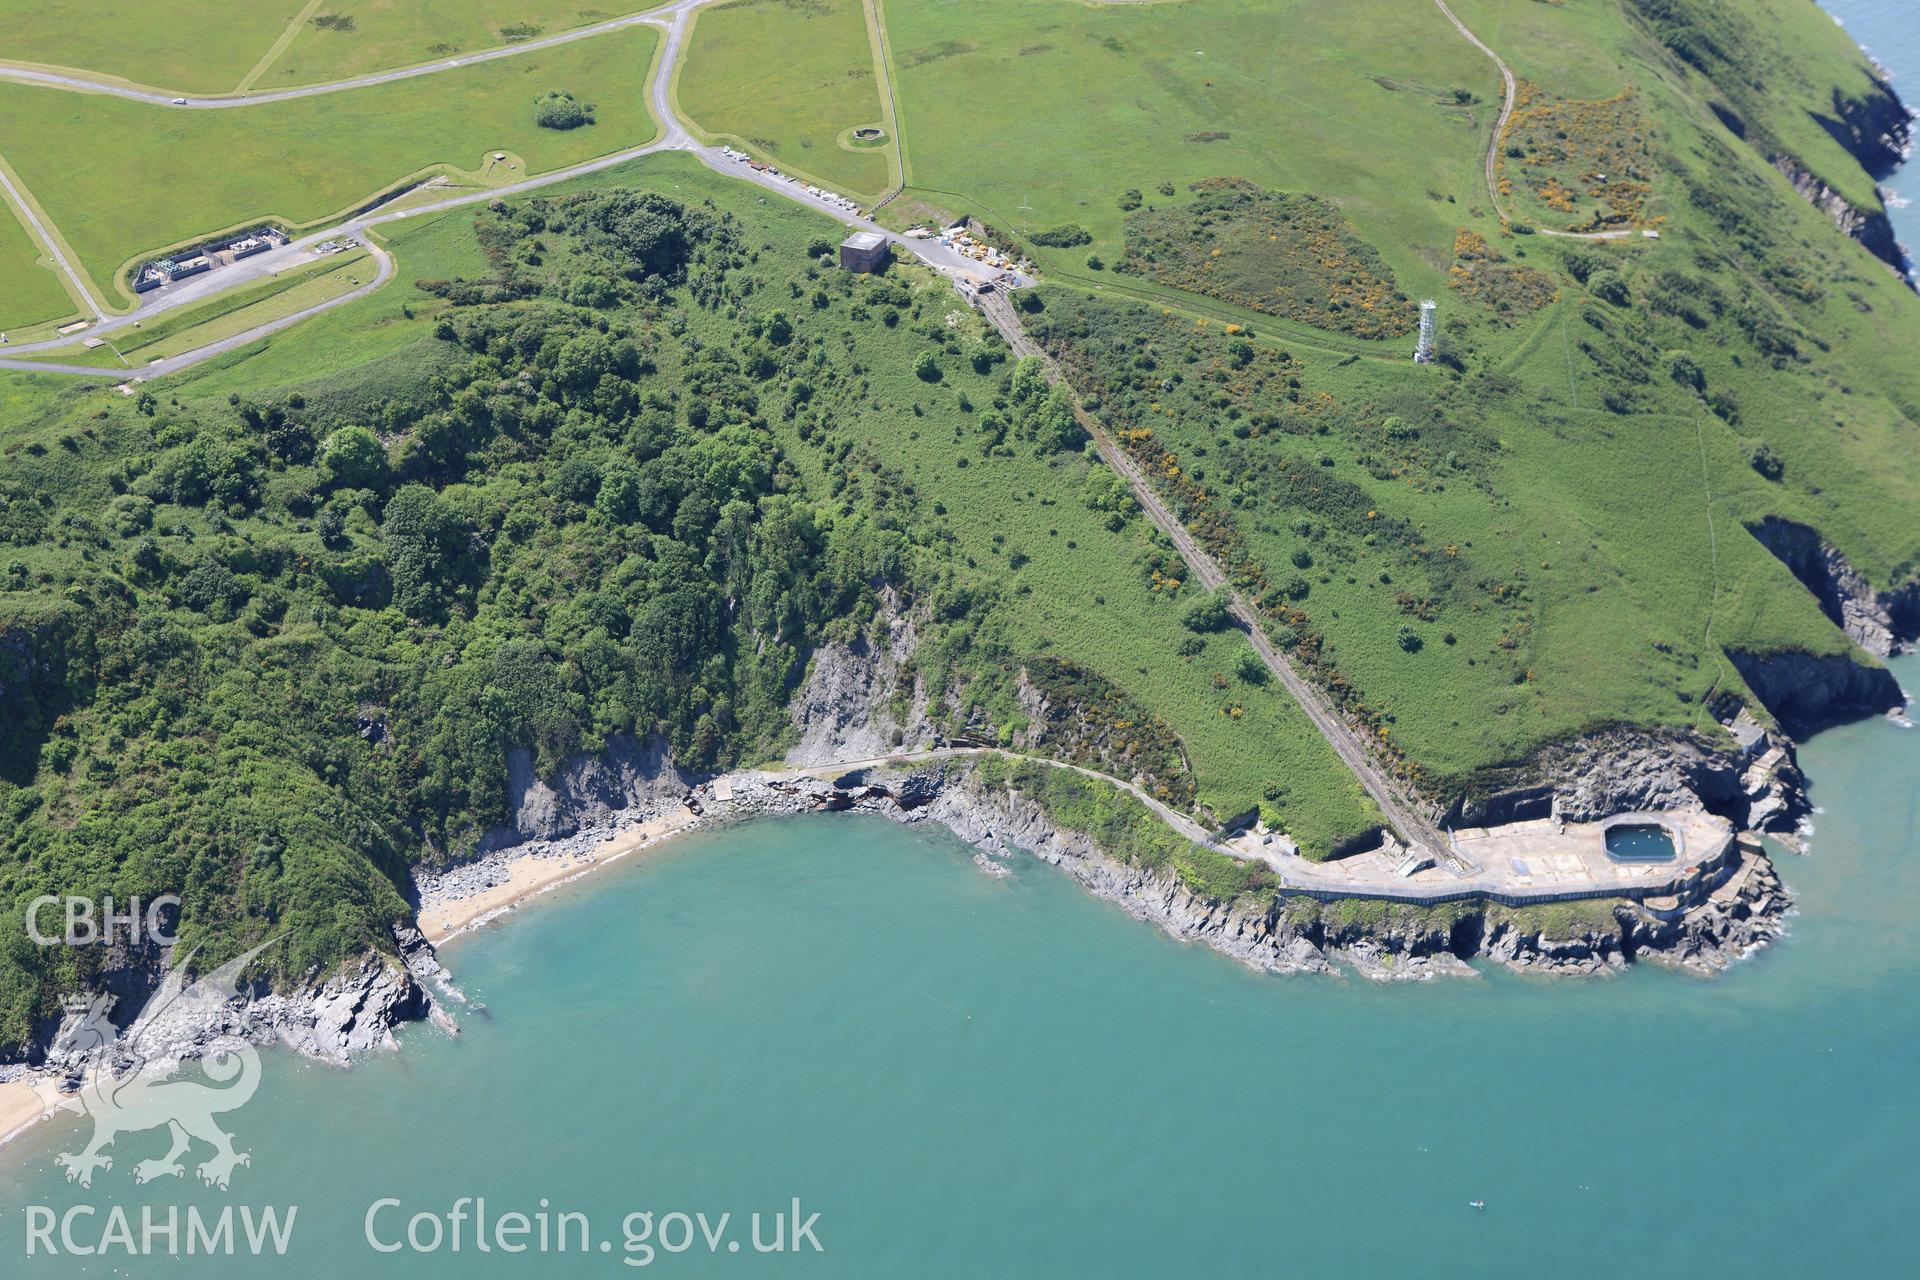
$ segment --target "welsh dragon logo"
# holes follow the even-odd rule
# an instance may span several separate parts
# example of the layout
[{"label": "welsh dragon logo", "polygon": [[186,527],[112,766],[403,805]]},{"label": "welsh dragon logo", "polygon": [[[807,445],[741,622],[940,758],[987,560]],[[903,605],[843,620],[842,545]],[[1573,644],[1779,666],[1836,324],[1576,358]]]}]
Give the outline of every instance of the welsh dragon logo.
[{"label": "welsh dragon logo", "polygon": [[222,1088],[178,1076],[183,1062],[165,1054],[163,1028],[203,1009],[211,1011],[236,998],[240,973],[270,942],[249,951],[190,984],[182,977],[195,952],[169,967],[160,986],[124,1038],[108,1016],[116,997],[104,993],[86,1002],[80,1020],[61,1038],[61,1047],[85,1058],[83,1087],[58,1105],[93,1119],[92,1138],[81,1151],[57,1155],[68,1179],[89,1188],[96,1170],[111,1170],[114,1160],[103,1152],[122,1134],[166,1127],[172,1143],[165,1156],[139,1161],[132,1170],[137,1183],[185,1173],[182,1161],[197,1140],[213,1147],[213,1155],[196,1167],[202,1181],[225,1190],[236,1166],[250,1164],[250,1156],[234,1147],[234,1138],[214,1118],[243,1106],[259,1088],[260,1062],[256,1047],[238,1036],[222,1035],[205,1046],[199,1070]]}]

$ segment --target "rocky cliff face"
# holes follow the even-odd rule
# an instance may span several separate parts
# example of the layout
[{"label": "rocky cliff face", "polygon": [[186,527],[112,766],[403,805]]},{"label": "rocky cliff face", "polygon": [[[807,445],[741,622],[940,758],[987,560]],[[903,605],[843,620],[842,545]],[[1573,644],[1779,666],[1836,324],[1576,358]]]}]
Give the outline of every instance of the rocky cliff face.
[{"label": "rocky cliff face", "polygon": [[1809,526],[1770,515],[1748,526],[1749,532],[1779,560],[1815,596],[1826,615],[1866,651],[1883,658],[1907,651],[1920,635],[1920,579],[1914,579],[1883,592],[1874,590],[1850,561]]},{"label": "rocky cliff face", "polygon": [[[282,1044],[307,1057],[343,1065],[371,1050],[394,1048],[393,1027],[429,1017],[448,1029],[453,1027],[422,982],[423,975],[442,981],[446,975],[415,930],[403,929],[397,936],[403,959],[370,953],[337,973],[285,994],[256,989],[226,1001],[182,1001],[158,1011],[147,1007],[164,976],[162,954],[155,948],[124,956],[108,972],[103,986],[117,997],[112,1016],[124,1028],[123,1043],[139,1039],[141,1061],[197,1060],[223,1040],[240,1039],[260,1045]],[[86,1055],[73,1055],[61,1047],[79,1014],[69,1014],[57,1025],[49,1025],[28,1058],[53,1074],[76,1075],[90,1066]]]},{"label": "rocky cliff face", "polygon": [[[885,639],[877,644],[864,636],[848,643],[821,646],[815,653],[806,679],[793,704],[793,715],[801,737],[786,757],[789,764],[801,766],[878,757],[903,746],[920,746],[938,737],[931,720],[926,685],[911,674],[911,658],[919,640],[910,619],[902,616],[890,591],[883,592],[880,619]],[[904,709],[895,697],[904,692]],[[911,680],[911,689],[900,688]]]},{"label": "rocky cliff face", "polygon": [[1842,233],[1861,242],[1868,250],[1904,277],[1908,272],[1909,264],[1884,207],[1877,204],[1864,208],[1853,205],[1809,170],[1794,156],[1782,152],[1772,158],[1772,165],[1786,177],[1800,195],[1829,218]]},{"label": "rocky cliff face", "polygon": [[1619,813],[1699,806],[1731,817],[1739,792],[1740,762],[1736,754],[1716,748],[1707,738],[1686,732],[1619,729],[1595,734],[1553,747],[1541,759],[1541,769],[1555,793],[1555,811],[1570,822],[1589,822]]},{"label": "rocky cliff face", "polygon": [[1726,818],[1738,829],[1765,832],[1793,845],[1801,821],[1810,811],[1790,740],[1748,721],[1749,739],[1744,747],[1688,731],[1616,728],[1553,744],[1511,769],[1489,794],[1457,798],[1442,825],[1450,827],[1484,826],[1557,814],[1568,821],[1589,822],[1620,813],[1700,807]]},{"label": "rocky cliff face", "polygon": [[[1832,116],[1814,116],[1876,182],[1890,175],[1905,158],[1911,145],[1912,115],[1883,75],[1875,75],[1864,89],[1850,96],[1836,87],[1832,94]],[[1796,156],[1777,150],[1768,158],[1803,197],[1828,216],[1843,233],[1852,236],[1904,277],[1911,267],[1884,208],[1877,201],[1872,207],[1858,207],[1845,200]]]},{"label": "rocky cliff face", "polygon": [[1834,118],[1821,121],[1833,135],[1877,182],[1888,176],[1907,158],[1912,138],[1913,117],[1881,69],[1871,80],[1868,89],[1850,97],[1836,88],[1832,96]]},{"label": "rocky cliff face", "polygon": [[1798,739],[1838,723],[1903,707],[1906,698],[1890,671],[1883,667],[1861,665],[1845,655],[1815,655],[1796,651],[1763,655],[1730,651],[1728,656],[1748,686],[1786,730]]},{"label": "rocky cliff face", "polygon": [[602,752],[571,757],[549,780],[536,776],[532,753],[520,748],[508,753],[510,821],[487,835],[475,852],[480,854],[534,840],[551,840],[573,836],[584,828],[607,825],[615,816],[633,807],[652,808],[684,794],[696,779],[677,768],[663,739],[640,741],[622,735],[611,740]]}]

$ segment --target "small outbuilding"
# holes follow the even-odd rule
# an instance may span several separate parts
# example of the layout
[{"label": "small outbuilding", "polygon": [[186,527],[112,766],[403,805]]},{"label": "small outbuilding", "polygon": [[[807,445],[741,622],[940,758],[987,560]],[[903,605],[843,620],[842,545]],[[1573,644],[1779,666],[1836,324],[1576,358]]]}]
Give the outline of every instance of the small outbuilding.
[{"label": "small outbuilding", "polygon": [[885,236],[877,232],[863,231],[853,233],[841,244],[839,252],[839,264],[842,270],[859,273],[870,273],[882,269],[890,257],[889,242]]}]

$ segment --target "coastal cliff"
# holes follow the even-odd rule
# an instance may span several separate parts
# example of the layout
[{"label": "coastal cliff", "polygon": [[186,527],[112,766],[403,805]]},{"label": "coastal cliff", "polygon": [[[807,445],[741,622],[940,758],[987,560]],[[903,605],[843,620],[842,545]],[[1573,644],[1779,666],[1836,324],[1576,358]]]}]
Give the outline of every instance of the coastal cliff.
[{"label": "coastal cliff", "polygon": [[[1878,67],[1862,87],[1850,92],[1836,86],[1831,93],[1831,115],[1816,113],[1815,118],[1876,183],[1890,175],[1905,160],[1912,142],[1912,111],[1905,105]],[[1777,148],[1767,158],[1803,198],[1827,215],[1839,230],[1853,238],[1904,277],[1912,267],[1881,201],[1862,207],[1844,199],[1797,157]]]},{"label": "coastal cliff", "polygon": [[1487,959],[1517,971],[1576,975],[1609,972],[1645,960],[1703,973],[1717,972],[1780,935],[1790,900],[1767,859],[1749,852],[1730,862],[1723,877],[1701,885],[1689,899],[1640,903],[1608,898],[1515,909],[1488,902],[1449,903],[1435,908],[1358,897],[1328,901],[1284,892],[1224,898],[1197,891],[1171,870],[1139,867],[1115,858],[1091,835],[1063,824],[1035,797],[987,783],[970,764],[951,762],[925,769],[865,772],[854,778],[735,790],[729,813],[738,816],[822,811],[874,813],[908,823],[938,822],[981,851],[977,860],[991,872],[1016,849],[1069,873],[1088,891],[1183,940],[1201,943],[1253,968],[1275,973],[1333,973],[1346,970],[1380,981],[1472,974],[1468,960]]},{"label": "coastal cliff", "polygon": [[1903,277],[1909,272],[1910,264],[1884,207],[1879,203],[1864,207],[1853,204],[1823,181],[1795,156],[1781,151],[1771,157],[1770,162],[1788,181],[1800,196],[1829,218],[1840,232],[1856,240]]},{"label": "coastal cliff", "polygon": [[[940,822],[977,848],[983,869],[1004,874],[1006,859],[1017,849],[1066,871],[1090,891],[1174,936],[1207,945],[1251,967],[1274,973],[1354,973],[1382,981],[1468,973],[1477,958],[1518,970],[1563,974],[1604,973],[1644,960],[1712,973],[1779,935],[1790,900],[1764,856],[1745,852],[1685,901],[1640,903],[1608,898],[1517,909],[1483,901],[1429,906],[1365,899],[1324,900],[1287,892],[1206,893],[1168,866],[1137,865],[1049,812],[1042,800],[984,776],[966,759],[913,770],[866,769],[829,781],[809,778],[775,785],[753,772],[701,778],[682,770],[663,741],[616,738],[601,752],[576,756],[542,778],[525,752],[509,755],[508,820],[451,865],[416,870],[413,903],[456,898],[500,884],[518,858],[585,852],[609,833],[684,805],[704,825],[757,816],[857,810],[908,823]],[[1701,738],[1625,731],[1574,742],[1550,763],[1548,781],[1522,796],[1495,795],[1455,815],[1467,821],[1507,821],[1544,802],[1575,821],[1617,812],[1702,803],[1756,828],[1792,823],[1804,809],[1790,754],[1761,766],[1731,758]],[[171,1056],[193,1058],[218,1037],[237,1035],[336,1063],[392,1044],[395,1025],[428,1017],[452,1030],[441,1001],[462,998],[412,921],[396,924],[391,953],[372,954],[288,993],[258,990],[166,1030]],[[913,662],[912,621],[887,612],[869,638],[821,648],[795,700],[793,765],[876,758],[939,740]],[[109,986],[135,1011],[159,984],[160,956],[142,953],[107,966]],[[30,1060],[42,1070],[68,1076],[81,1068],[60,1055],[61,1026],[47,1026]]]},{"label": "coastal cliff", "polygon": [[[114,997],[113,1017],[125,1029],[122,1040],[140,1039],[142,1061],[199,1059],[220,1042],[236,1038],[263,1046],[279,1044],[315,1060],[343,1066],[370,1051],[394,1048],[393,1028],[406,1022],[430,1019],[450,1031],[455,1027],[429,989],[430,983],[455,996],[448,975],[416,929],[402,925],[394,930],[395,955],[371,953],[335,972],[283,993],[254,986],[230,1001],[186,1001],[158,1011],[148,1005],[164,979],[167,953],[151,945],[118,950],[105,969],[102,986]],[[43,1028],[24,1065],[57,1078],[76,1082],[90,1065],[90,1054],[66,1049],[67,1033],[83,1015],[70,1012]]]},{"label": "coastal cliff", "polygon": [[1833,116],[1821,122],[1875,180],[1887,177],[1906,159],[1912,141],[1913,113],[1895,91],[1884,68],[1873,61],[1873,72],[1865,89],[1849,94],[1836,87],[1832,95]]},{"label": "coastal cliff", "polygon": [[1885,591],[1876,590],[1847,557],[1809,526],[1771,514],[1749,525],[1747,530],[1812,593],[1829,619],[1867,652],[1884,658],[1908,651],[1920,636],[1920,577],[1911,577]]},{"label": "coastal cliff", "polygon": [[1761,655],[1730,650],[1729,657],[1755,695],[1792,735],[1799,738],[1835,724],[1897,709],[1904,704],[1905,696],[1890,671],[1883,667],[1862,665],[1844,654],[1820,655],[1791,651]]}]

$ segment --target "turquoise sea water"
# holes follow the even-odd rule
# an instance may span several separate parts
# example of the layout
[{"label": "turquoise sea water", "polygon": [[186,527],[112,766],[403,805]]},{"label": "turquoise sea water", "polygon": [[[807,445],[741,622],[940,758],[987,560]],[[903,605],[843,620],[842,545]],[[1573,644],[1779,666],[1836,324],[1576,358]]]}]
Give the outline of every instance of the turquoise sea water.
[{"label": "turquoise sea water", "polygon": [[[1920,734],[1878,719],[1823,734],[1804,750],[1822,813],[1810,857],[1781,864],[1801,904],[1787,941],[1715,982],[1647,968],[1607,980],[1483,979],[1377,987],[1358,980],[1264,977],[1142,925],[1033,861],[1007,881],[985,878],[951,835],[849,816],[793,819],[700,834],[545,899],[509,923],[448,947],[447,958],[492,1018],[468,1016],[458,1041],[420,1027],[402,1052],[341,1073],[274,1056],[260,1097],[228,1120],[254,1158],[228,1192],[133,1185],[126,1167],[165,1145],[157,1134],[121,1138],[123,1162],[86,1193],[63,1182],[51,1155],[76,1144],[77,1130],[44,1128],[0,1172],[0,1254],[6,1275],[611,1276],[626,1272],[619,1222],[630,1210],[730,1212],[740,1241],[748,1214],[802,1202],[824,1254],[655,1253],[651,1269],[688,1274],[934,1275],[1201,1274],[1532,1277],[1606,1269],[1651,1276],[1910,1275],[1905,1229],[1920,1193],[1920,935]],[[299,1205],[285,1259],[25,1258],[25,1205]],[[387,1196],[406,1205],[375,1220],[381,1242],[398,1240],[412,1211],[444,1212],[461,1196],[485,1196],[490,1212],[581,1209],[612,1253],[381,1255],[363,1239],[367,1206]],[[1899,674],[1920,688],[1920,660],[1907,658]]]},{"label": "turquoise sea water", "polygon": [[[1908,105],[1920,107],[1920,14],[1912,0],[1819,0],[1823,8],[1838,18],[1852,37],[1894,74],[1894,87]],[[1896,196],[1889,204],[1889,213],[1900,242],[1907,247],[1910,256],[1920,252],[1920,204],[1909,203],[1920,196],[1920,172],[1912,161],[1883,182]]]}]

